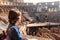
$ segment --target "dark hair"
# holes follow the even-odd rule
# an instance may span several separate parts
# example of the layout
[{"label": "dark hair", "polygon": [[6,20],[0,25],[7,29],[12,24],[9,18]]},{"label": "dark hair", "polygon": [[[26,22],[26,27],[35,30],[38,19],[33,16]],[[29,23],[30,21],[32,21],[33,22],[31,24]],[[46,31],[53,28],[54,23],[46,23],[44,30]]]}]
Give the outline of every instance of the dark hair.
[{"label": "dark hair", "polygon": [[[13,20],[19,19],[18,18],[19,15],[20,17],[20,13],[18,13],[14,10],[10,10],[9,13],[8,17],[9,21],[10,24]],[[18,9],[18,11],[19,11],[19,10]]]}]

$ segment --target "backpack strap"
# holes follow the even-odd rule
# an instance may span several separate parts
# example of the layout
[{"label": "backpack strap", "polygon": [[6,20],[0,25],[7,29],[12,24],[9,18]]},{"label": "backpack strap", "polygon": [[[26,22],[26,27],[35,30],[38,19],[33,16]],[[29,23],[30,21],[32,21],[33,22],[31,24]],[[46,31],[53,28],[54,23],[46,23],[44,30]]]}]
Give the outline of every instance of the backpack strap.
[{"label": "backpack strap", "polygon": [[[10,33],[12,33],[10,31],[13,27],[12,26],[8,26],[7,31],[5,32]],[[11,35],[9,38],[7,35],[7,39],[12,40]],[[9,34],[8,33],[8,35],[9,35]]]}]

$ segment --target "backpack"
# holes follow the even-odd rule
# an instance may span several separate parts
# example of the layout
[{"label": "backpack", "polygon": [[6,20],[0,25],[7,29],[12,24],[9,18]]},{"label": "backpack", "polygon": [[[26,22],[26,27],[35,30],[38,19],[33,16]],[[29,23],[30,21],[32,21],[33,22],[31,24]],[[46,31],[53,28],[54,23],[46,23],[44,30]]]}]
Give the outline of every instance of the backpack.
[{"label": "backpack", "polygon": [[14,28],[10,26],[8,27],[6,33],[4,30],[3,35],[5,36],[1,37],[4,39],[2,40],[13,40],[7,36],[8,29],[9,30],[12,28]]}]

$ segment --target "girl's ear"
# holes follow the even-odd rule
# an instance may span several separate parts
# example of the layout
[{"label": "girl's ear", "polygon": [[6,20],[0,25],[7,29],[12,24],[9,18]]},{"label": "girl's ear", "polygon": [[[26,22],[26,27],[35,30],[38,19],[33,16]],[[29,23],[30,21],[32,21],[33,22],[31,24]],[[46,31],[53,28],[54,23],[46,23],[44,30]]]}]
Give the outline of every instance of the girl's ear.
[{"label": "girl's ear", "polygon": [[15,24],[17,21],[18,20],[14,20],[11,22]]}]

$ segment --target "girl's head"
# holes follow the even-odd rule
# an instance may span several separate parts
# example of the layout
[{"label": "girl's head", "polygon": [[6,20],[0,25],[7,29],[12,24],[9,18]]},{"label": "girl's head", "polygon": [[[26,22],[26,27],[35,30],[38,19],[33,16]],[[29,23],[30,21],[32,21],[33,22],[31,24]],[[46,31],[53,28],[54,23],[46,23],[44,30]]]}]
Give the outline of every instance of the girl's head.
[{"label": "girl's head", "polygon": [[21,23],[21,12],[16,8],[12,9],[9,11],[8,20],[9,18],[9,23],[13,23],[16,24],[19,20]]}]

